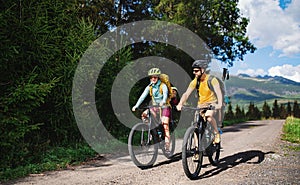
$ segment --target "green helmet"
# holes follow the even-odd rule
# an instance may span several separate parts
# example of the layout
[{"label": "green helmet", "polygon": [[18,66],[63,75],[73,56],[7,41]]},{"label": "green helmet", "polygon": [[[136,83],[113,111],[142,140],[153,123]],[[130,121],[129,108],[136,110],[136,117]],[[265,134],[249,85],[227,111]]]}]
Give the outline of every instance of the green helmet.
[{"label": "green helmet", "polygon": [[158,68],[151,68],[148,72],[148,76],[152,76],[155,75],[159,76],[161,73],[160,69]]}]

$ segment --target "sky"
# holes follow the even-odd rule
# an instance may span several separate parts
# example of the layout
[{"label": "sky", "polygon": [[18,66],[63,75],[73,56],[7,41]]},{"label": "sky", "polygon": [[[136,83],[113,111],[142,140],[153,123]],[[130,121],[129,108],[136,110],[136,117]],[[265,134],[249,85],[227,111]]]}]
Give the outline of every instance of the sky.
[{"label": "sky", "polygon": [[251,76],[265,75],[274,76],[281,76],[295,81],[300,82],[300,0],[239,0],[239,7],[243,16],[250,19],[247,29],[247,35],[249,38],[251,43],[253,43],[257,49],[254,53],[250,53],[244,56],[244,60],[235,62],[233,66],[229,70],[232,75],[237,75],[241,73],[247,74]]}]

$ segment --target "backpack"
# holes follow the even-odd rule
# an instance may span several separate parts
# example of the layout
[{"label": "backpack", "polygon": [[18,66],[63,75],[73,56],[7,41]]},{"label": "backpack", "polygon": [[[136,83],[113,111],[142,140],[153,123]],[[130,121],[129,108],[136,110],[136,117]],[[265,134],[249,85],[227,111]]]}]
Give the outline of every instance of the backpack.
[{"label": "backpack", "polygon": [[[217,126],[222,128],[223,126],[223,121],[225,110],[226,101],[225,100],[225,86],[222,80],[215,76],[211,75],[210,75],[207,82],[208,84],[209,89],[215,93],[211,83],[213,78],[215,78],[217,79],[220,86],[221,92],[223,99],[223,105],[221,109],[216,112],[216,118]],[[200,81],[201,80],[197,79],[196,87],[197,91],[197,96],[199,96],[199,93]],[[215,95],[216,97],[216,94]]]},{"label": "backpack", "polygon": [[[159,89],[159,91],[162,95],[163,93],[162,85],[165,84],[167,86],[168,90],[168,97],[166,103],[168,105],[170,105],[170,102],[172,94],[171,84],[169,80],[169,76],[166,74],[160,74],[160,78],[161,82]],[[152,86],[150,86],[150,95],[152,98]]]}]

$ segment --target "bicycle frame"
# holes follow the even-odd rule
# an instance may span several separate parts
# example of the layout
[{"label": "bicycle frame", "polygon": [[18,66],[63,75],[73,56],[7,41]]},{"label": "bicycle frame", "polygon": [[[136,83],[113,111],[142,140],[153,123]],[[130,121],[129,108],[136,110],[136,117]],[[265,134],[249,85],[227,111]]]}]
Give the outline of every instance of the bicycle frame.
[{"label": "bicycle frame", "polygon": [[[197,132],[198,148],[199,151],[198,152],[204,151],[205,150],[205,146],[202,145],[202,140],[204,136],[205,138],[205,132],[207,128],[207,121],[205,115],[206,110],[210,110],[209,108],[201,109],[199,107],[199,110],[197,110],[196,115],[196,122],[193,124],[197,124],[194,126],[196,126]],[[201,149],[199,146],[199,145],[203,147]]]},{"label": "bicycle frame", "polygon": [[194,120],[191,126],[186,130],[183,141],[182,150],[182,162],[184,171],[187,176],[191,179],[196,179],[200,172],[203,160],[203,156],[207,155],[211,164],[215,165],[218,163],[220,151],[220,144],[214,144],[211,139],[213,138],[207,133],[213,133],[208,131],[208,124],[205,115],[205,110],[212,110],[214,107],[197,108],[189,107],[182,107],[185,109],[190,109],[196,111]]}]

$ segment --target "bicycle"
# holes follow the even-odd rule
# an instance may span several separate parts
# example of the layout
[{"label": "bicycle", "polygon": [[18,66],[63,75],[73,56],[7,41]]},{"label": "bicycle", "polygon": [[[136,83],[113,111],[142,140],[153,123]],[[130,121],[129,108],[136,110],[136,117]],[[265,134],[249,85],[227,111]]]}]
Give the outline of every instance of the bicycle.
[{"label": "bicycle", "polygon": [[[197,178],[201,170],[202,165],[203,161],[203,156],[207,156],[211,164],[215,166],[218,164],[220,155],[221,143],[214,143],[212,142],[214,138],[213,129],[211,125],[207,123],[205,116],[205,112],[208,110],[212,110],[215,108],[211,106],[210,107],[200,108],[187,107],[183,107],[183,111],[185,109],[195,110],[196,112],[194,121],[190,127],[186,130],[183,141],[182,148],[182,163],[184,171],[187,177],[193,180]],[[208,124],[210,126],[208,129]]]},{"label": "bicycle", "polygon": [[175,122],[171,117],[169,125],[170,135],[170,147],[169,152],[166,151],[165,146],[165,142],[164,137],[165,139],[164,129],[159,115],[158,119],[153,116],[150,110],[152,108],[163,108],[156,105],[148,106],[139,109],[145,110],[143,109],[148,109],[148,121],[142,120],[144,121],[133,126],[130,132],[128,140],[128,147],[129,153],[134,164],[138,167],[142,169],[148,168],[152,166],[155,162],[157,158],[158,154],[158,149],[160,148],[165,156],[169,159],[174,155],[175,147],[175,132],[174,134]]}]

